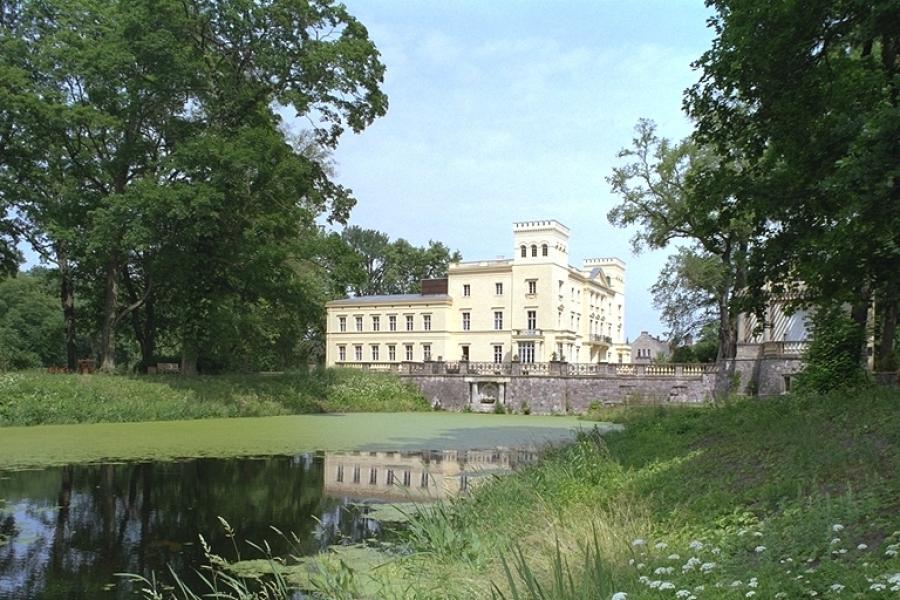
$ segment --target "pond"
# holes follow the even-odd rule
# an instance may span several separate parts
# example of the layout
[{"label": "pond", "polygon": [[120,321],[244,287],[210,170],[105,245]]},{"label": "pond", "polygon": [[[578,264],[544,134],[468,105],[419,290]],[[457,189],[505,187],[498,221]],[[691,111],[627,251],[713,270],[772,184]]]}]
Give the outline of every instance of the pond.
[{"label": "pond", "polygon": [[[218,518],[225,518],[234,528],[242,558],[259,557],[244,541],[269,542],[275,555],[310,555],[333,545],[377,537],[380,524],[366,515],[370,503],[436,500],[464,493],[481,478],[501,474],[534,460],[542,447],[570,439],[579,423],[572,418],[437,414],[333,415],[156,423],[88,425],[0,429],[0,600],[135,597],[115,578],[115,572],[164,573],[169,564],[179,573],[190,573],[201,561],[198,535],[202,534],[215,552],[232,559],[236,554]],[[274,532],[271,527],[297,535],[292,543]]]}]

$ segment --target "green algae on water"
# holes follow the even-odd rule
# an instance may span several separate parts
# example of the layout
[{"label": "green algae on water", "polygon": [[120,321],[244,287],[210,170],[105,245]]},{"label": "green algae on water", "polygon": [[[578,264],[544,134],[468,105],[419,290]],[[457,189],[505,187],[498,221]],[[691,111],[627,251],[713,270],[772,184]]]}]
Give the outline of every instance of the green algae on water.
[{"label": "green algae on water", "polygon": [[88,462],[177,460],[181,458],[286,455],[312,451],[363,451],[386,450],[406,451],[541,446],[570,441],[578,428],[592,427],[572,417],[552,417],[450,413],[353,413],[130,423],[109,423],[0,428],[0,469],[30,468]]}]

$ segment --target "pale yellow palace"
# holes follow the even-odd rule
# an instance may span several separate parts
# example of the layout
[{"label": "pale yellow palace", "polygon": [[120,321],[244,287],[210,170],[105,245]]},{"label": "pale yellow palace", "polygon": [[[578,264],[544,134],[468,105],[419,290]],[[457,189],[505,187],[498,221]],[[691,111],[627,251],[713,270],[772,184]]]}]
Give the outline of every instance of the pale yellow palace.
[{"label": "pale yellow palace", "polygon": [[514,258],[451,263],[446,279],[424,281],[421,294],[352,297],[327,303],[326,363],[330,366],[355,363],[387,363],[437,361],[507,362],[516,361],[527,363],[563,360],[570,362],[630,362],[630,348],[625,342],[625,264],[618,257],[586,259],[580,269],[568,264],[569,229],[554,219],[514,223]]}]

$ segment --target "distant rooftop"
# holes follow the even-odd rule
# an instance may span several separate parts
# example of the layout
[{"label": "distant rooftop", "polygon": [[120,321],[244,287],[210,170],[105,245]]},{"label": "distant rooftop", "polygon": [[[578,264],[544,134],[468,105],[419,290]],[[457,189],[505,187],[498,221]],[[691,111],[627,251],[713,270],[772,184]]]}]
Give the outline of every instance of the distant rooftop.
[{"label": "distant rooftop", "polygon": [[331,301],[331,303],[338,304],[348,304],[383,303],[399,303],[426,300],[431,301],[444,301],[452,299],[448,294],[395,294],[391,295],[371,295],[350,297]]},{"label": "distant rooftop", "polygon": [[570,232],[569,228],[558,221],[551,219],[549,220],[538,220],[518,222],[514,222],[514,231],[526,231],[552,229],[559,229],[563,231],[567,234]]}]

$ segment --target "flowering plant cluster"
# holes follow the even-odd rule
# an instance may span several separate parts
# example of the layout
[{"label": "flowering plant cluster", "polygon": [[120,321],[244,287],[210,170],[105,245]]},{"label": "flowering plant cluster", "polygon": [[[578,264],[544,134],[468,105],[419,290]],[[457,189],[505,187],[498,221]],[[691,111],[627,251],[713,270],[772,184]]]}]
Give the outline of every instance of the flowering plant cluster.
[{"label": "flowering plant cluster", "polygon": [[[900,592],[900,531],[896,531],[877,545],[853,540],[851,533],[843,524],[835,523],[822,533],[829,549],[827,553],[804,556],[777,555],[767,545],[767,535],[760,526],[718,536],[714,540],[694,539],[683,545],[662,541],[653,542],[640,538],[631,541],[632,558],[628,561],[641,591],[635,594],[642,598],[672,598],[676,600],[698,600],[702,598],[773,598],[778,600],[800,598],[896,598]],[[612,594],[611,600],[628,600],[629,592],[619,591]]]}]

